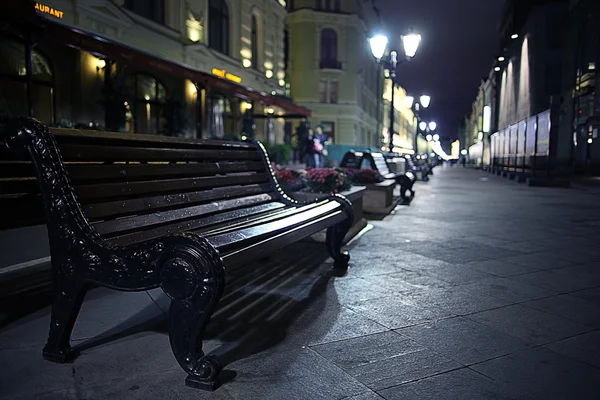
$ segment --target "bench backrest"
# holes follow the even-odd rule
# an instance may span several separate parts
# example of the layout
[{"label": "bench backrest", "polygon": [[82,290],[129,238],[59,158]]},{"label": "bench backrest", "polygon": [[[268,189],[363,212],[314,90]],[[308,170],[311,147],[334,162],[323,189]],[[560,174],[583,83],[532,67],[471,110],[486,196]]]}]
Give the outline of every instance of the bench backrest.
[{"label": "bench backrest", "polygon": [[389,175],[391,172],[385,158],[382,153],[369,153],[372,162],[373,168],[374,169],[378,170],[381,175],[384,176]]},{"label": "bench backrest", "polygon": [[344,168],[355,169],[360,169],[364,157],[364,153],[354,151],[350,150],[352,151],[347,151],[344,155],[340,164],[340,167]]},{"label": "bench backrest", "polygon": [[[157,136],[58,129],[52,129],[68,175],[84,214],[100,234],[119,243],[132,243],[159,237],[174,231],[198,229],[210,223],[227,223],[227,216],[238,210],[249,215],[281,207],[271,173],[259,147],[253,143],[206,140],[193,140]],[[4,146],[0,146],[0,230],[44,223],[40,191],[30,159],[25,155],[17,155]]]}]

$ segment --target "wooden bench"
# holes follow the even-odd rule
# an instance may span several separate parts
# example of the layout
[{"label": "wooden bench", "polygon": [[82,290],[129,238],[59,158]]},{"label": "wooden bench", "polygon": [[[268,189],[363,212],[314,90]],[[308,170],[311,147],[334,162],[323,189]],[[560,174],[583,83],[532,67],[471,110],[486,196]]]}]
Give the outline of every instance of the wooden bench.
[{"label": "wooden bench", "polygon": [[341,250],[342,241],[353,221],[352,204],[343,196],[333,195],[316,202],[301,203],[286,196],[275,181],[264,147],[258,142],[199,141],[156,136],[55,129],[51,130],[35,120],[20,118],[0,128],[0,138],[7,146],[0,146],[0,230],[46,223],[49,235],[54,286],[54,295],[48,341],[43,350],[43,357],[50,361],[67,362],[77,355],[70,345],[71,332],[89,285],[99,285],[118,290],[139,291],[160,287],[171,299],[168,325],[171,345],[176,360],[187,373],[186,384],[192,387],[214,390],[218,384],[218,375],[222,367],[216,358],[205,355],[202,349],[203,332],[222,294],[227,273],[267,254],[327,228],[326,246],[337,269],[346,270],[350,256]]},{"label": "wooden bench", "polygon": [[[413,186],[416,179],[414,174],[410,171],[403,172],[398,174],[391,171],[383,154],[382,153],[360,152],[351,150],[346,152],[340,164],[340,167],[352,169],[360,169],[366,164],[370,168],[378,171],[381,176],[385,179],[393,179],[400,187],[400,196],[403,201],[407,201],[415,195],[415,192]],[[406,192],[411,192],[409,197]]]}]

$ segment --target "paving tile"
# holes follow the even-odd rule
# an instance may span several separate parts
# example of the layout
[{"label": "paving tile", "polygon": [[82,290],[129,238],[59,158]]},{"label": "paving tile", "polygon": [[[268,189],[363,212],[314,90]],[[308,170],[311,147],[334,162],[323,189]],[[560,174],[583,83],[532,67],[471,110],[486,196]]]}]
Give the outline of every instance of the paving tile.
[{"label": "paving tile", "polygon": [[460,288],[470,293],[495,297],[504,300],[515,303],[556,295],[557,291],[516,281],[508,278],[493,277],[459,286]]},{"label": "paving tile", "polygon": [[10,399],[21,397],[26,398],[35,398],[39,392],[50,398],[55,394],[69,396],[71,392],[75,390],[75,382],[73,378],[73,366],[69,364],[57,364],[42,359],[42,348],[20,348],[0,350],[0,391],[1,398]]},{"label": "paving tile", "polygon": [[414,305],[431,310],[435,310],[441,315],[451,316],[458,315],[464,315],[505,306],[512,302],[505,300],[488,295],[488,294],[466,289],[460,286],[453,286],[455,287],[433,290],[425,290],[413,293],[411,296],[406,298],[406,301]]},{"label": "paving tile", "polygon": [[561,354],[565,355],[596,367],[600,369],[600,331],[596,330],[596,331],[586,333],[549,344],[544,346],[546,348]]},{"label": "paving tile", "polygon": [[598,287],[594,288],[586,289],[569,293],[570,295],[578,297],[586,300],[592,302],[598,306],[600,306],[600,287]]},{"label": "paving tile", "polygon": [[447,317],[455,315],[444,310],[434,307],[430,307],[426,308],[415,305],[402,300],[396,296],[373,299],[349,304],[348,307],[358,313],[390,329],[394,329]]},{"label": "paving tile", "polygon": [[497,400],[527,400],[531,398],[518,393],[511,392],[511,390],[497,384],[492,380],[468,368],[462,368],[457,370],[452,371],[426,378],[418,381],[405,384],[380,391],[379,394],[387,400],[410,400],[433,399],[456,400],[474,399]]},{"label": "paving tile", "polygon": [[285,347],[291,344],[309,345],[341,340],[382,332],[389,329],[382,325],[344,306],[339,309],[328,309],[322,310],[314,309],[308,310],[301,315],[287,330],[288,334],[282,345]]},{"label": "paving tile", "polygon": [[470,365],[508,354],[526,349],[526,344],[520,340],[507,334],[463,317],[457,317],[401,329],[395,331],[435,351],[443,354],[465,365]]},{"label": "paving tile", "polygon": [[513,263],[540,270],[547,270],[564,267],[573,264],[573,263],[548,252],[541,252],[539,253],[525,254],[501,258],[502,261]]},{"label": "paving tile", "polygon": [[338,399],[366,393],[368,389],[354,378],[345,373],[339,368],[309,348],[281,352],[271,353],[267,355],[260,353],[235,362],[227,368],[237,372],[237,376],[223,387],[234,399],[244,400],[249,399],[273,400],[288,399],[294,400],[317,399]]},{"label": "paving tile", "polygon": [[325,344],[313,347],[321,356],[335,364],[373,390],[378,391],[390,387],[461,367],[459,363],[422,346],[412,340],[392,332],[387,332],[349,340]]},{"label": "paving tile", "polygon": [[154,374],[137,376],[134,378],[130,378],[125,374],[121,377],[111,380],[97,382],[91,385],[78,385],[77,391],[80,399],[92,400],[97,399],[120,399],[125,400],[170,399],[179,400],[192,399],[200,399],[230,400],[235,399],[222,387],[213,392],[209,392],[191,388],[185,386],[185,380],[186,374],[179,368]]},{"label": "paving tile", "polygon": [[383,400],[383,397],[372,391],[367,392],[362,394],[349,397],[345,397],[339,400]]},{"label": "paving tile", "polygon": [[570,358],[542,348],[536,348],[513,354],[470,367],[494,380],[499,384],[540,400],[589,399],[598,399],[598,382],[600,382],[600,370]]},{"label": "paving tile", "polygon": [[532,345],[539,345],[559,340],[586,332],[593,328],[550,314],[529,308],[522,305],[512,305],[506,307],[482,312],[470,315],[467,318],[486,325],[514,336]]},{"label": "paving tile", "polygon": [[[584,276],[579,276],[574,273],[567,272],[563,269],[556,269],[554,270],[537,272],[514,276],[510,277],[510,279],[521,282],[550,289],[560,293],[567,293],[599,286],[600,282],[596,280],[591,280]],[[566,267],[572,269],[579,266]]]},{"label": "paving tile", "polygon": [[493,275],[501,277],[505,277],[538,271],[538,269],[502,259],[491,259],[493,260],[476,261],[466,265],[480,271]]},{"label": "paving tile", "polygon": [[[77,393],[75,389],[69,389],[71,390],[64,389],[66,390],[60,390],[41,393],[36,393],[34,396],[30,395],[21,396],[13,397],[8,397],[12,400],[29,400],[33,398],[36,400],[78,400]],[[1,395],[0,399],[6,398]]]},{"label": "paving tile", "polygon": [[[147,292],[122,292],[101,288],[99,288],[90,292],[83,304],[73,331],[72,340],[79,340],[91,338],[96,336],[108,334],[112,331],[143,325],[156,319],[164,318],[164,313],[150,297]],[[122,306],[127,303],[127,307]]]},{"label": "paving tile", "polygon": [[559,316],[563,318],[596,328],[600,328],[600,306],[584,299],[566,294],[532,301],[524,303],[522,305],[535,309]]}]

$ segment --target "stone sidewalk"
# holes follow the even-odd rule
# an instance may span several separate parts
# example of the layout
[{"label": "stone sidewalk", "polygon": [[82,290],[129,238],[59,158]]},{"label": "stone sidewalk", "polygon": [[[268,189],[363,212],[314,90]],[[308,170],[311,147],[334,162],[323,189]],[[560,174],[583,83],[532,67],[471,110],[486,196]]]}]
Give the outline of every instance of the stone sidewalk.
[{"label": "stone sidewalk", "polygon": [[97,289],[88,295],[74,334],[74,342],[83,353],[73,364],[59,365],[43,361],[40,355],[49,323],[48,306],[0,328],[0,395],[2,399],[347,399],[361,400],[380,399],[600,399],[600,245],[600,197],[594,192],[576,189],[532,188],[479,172],[458,167],[438,167],[429,183],[418,183],[415,201],[382,221],[372,221],[374,228],[351,244],[352,265],[346,277],[332,277],[323,245],[300,243],[231,277],[228,289],[207,331],[206,349],[218,355],[226,363],[225,384],[212,394],[184,387],[184,376],[170,351],[164,316],[168,302],[160,292],[120,293]]}]

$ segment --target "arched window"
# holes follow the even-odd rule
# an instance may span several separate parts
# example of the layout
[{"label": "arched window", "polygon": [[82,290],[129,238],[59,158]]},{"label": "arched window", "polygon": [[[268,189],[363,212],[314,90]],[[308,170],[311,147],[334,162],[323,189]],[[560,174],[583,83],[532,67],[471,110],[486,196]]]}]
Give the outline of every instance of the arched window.
[{"label": "arched window", "polygon": [[330,28],[326,28],[321,31],[320,46],[320,62],[321,68],[339,68],[339,64],[337,60],[337,35],[336,31]]},{"label": "arched window", "polygon": [[154,77],[143,74],[138,74],[127,77],[127,82],[128,94],[131,101],[126,103],[128,118],[126,130],[131,133],[157,134],[161,132],[165,126],[166,122],[165,117],[165,108],[167,101],[167,91],[164,85],[157,81]]},{"label": "arched window", "polygon": [[257,69],[259,60],[258,59],[258,25],[256,16],[252,14],[251,31],[251,46],[252,58],[251,60],[252,64],[252,68]]},{"label": "arched window", "polygon": [[210,0],[209,5],[209,46],[215,50],[228,55],[229,53],[229,44],[230,40],[229,35],[229,9],[225,0]]},{"label": "arched window", "polygon": [[[3,38],[0,42],[0,118],[4,117],[29,116],[27,94],[27,75],[24,44],[18,41]],[[53,73],[49,62],[38,50],[32,50],[32,76],[33,84],[31,90],[31,101],[34,117],[45,123],[54,123],[54,94]]]}]

